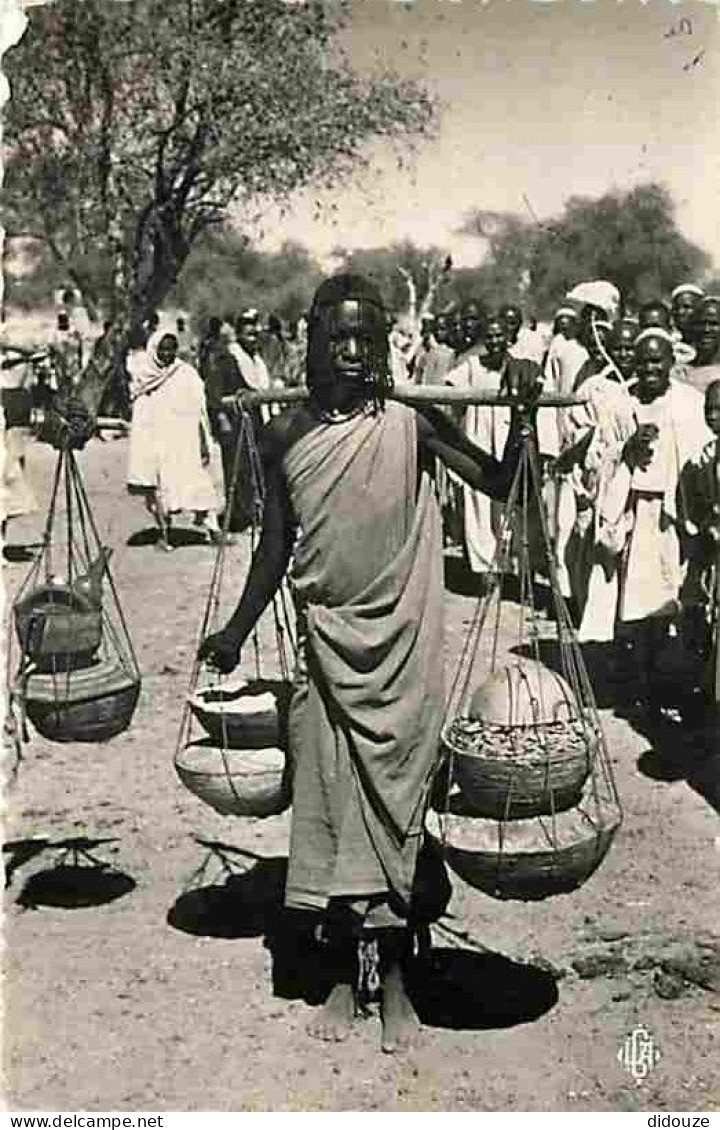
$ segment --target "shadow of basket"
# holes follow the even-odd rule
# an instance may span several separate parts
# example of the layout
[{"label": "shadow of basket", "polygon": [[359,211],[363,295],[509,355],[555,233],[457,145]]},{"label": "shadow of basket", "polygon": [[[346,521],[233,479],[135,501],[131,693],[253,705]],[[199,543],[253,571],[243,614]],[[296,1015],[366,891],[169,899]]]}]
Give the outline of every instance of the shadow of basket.
[{"label": "shadow of basket", "polygon": [[223,883],[208,885],[187,891],[180,895],[167,914],[167,922],[173,928],[192,935],[228,939],[262,937],[274,931],[277,918],[282,908],[287,860],[283,857],[260,858],[247,870],[229,875]]},{"label": "shadow of basket", "polygon": [[558,999],[557,982],[551,973],[536,966],[517,963],[498,953],[480,953],[458,948],[443,947],[433,949],[431,962],[413,963],[409,980],[409,991],[421,1022],[428,1027],[462,1030],[475,1030],[511,1027],[536,1020],[554,1007]]}]

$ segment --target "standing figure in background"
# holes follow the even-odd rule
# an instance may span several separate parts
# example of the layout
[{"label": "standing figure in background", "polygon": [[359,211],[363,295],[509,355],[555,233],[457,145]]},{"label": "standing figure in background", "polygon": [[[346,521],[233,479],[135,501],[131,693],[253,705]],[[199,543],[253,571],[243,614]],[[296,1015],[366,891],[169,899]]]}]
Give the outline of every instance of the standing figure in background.
[{"label": "standing figure in background", "polygon": [[71,326],[69,316],[66,312],[62,311],[57,315],[56,328],[49,344],[50,357],[54,369],[58,390],[68,390],[76,385],[83,369],[83,343],[79,332]]},{"label": "standing figure in background", "polygon": [[658,326],[640,332],[636,342],[636,381],[632,391],[633,412],[636,428],[623,447],[622,457],[604,495],[601,506],[602,518],[612,528],[625,523],[627,537],[620,569],[619,620],[633,645],[640,705],[643,711],[658,716],[663,704],[658,692],[657,674],[665,643],[678,613],[683,576],[681,542],[688,521],[687,505],[680,489],[687,466],[712,436],[705,422],[703,398],[692,386],[670,379],[674,358],[672,335]]},{"label": "standing figure in background", "polygon": [[[237,322],[241,335],[239,342],[232,326],[226,322],[219,333],[219,347],[209,356],[205,384],[212,431],[220,447],[225,491],[225,509],[231,509],[224,522],[231,535],[253,528],[258,516],[258,487],[255,469],[247,443],[254,443],[262,422],[259,411],[255,409],[241,417],[237,410],[223,403],[223,399],[259,387],[267,387],[267,371],[257,351],[258,331],[256,312],[247,311]],[[246,431],[245,442],[239,446],[244,422]]]},{"label": "standing figure in background", "polygon": [[695,333],[697,317],[704,295],[702,288],[692,283],[682,283],[672,291],[671,300],[672,323],[675,330],[686,344],[691,347],[695,346]]},{"label": "standing figure in background", "polygon": [[307,327],[307,319],[303,316],[296,321],[290,324],[288,339],[286,343],[287,351],[286,385],[292,388],[301,387],[306,384]]},{"label": "standing figure in background", "polygon": [[428,315],[423,318],[421,325],[421,341],[416,357],[414,376],[415,383],[422,385],[443,384],[445,375],[453,366],[456,356],[451,348],[437,339],[435,332],[437,319],[432,315]]},{"label": "standing figure in background", "polygon": [[30,359],[32,354],[22,349],[12,350],[3,347],[0,351],[0,385],[5,403],[0,404],[1,439],[3,451],[0,485],[0,532],[4,544],[6,537],[8,520],[36,512],[37,501],[27,476],[26,457],[32,434],[31,429],[25,421],[30,409],[30,392],[28,385],[31,375]]},{"label": "standing figure in background", "polygon": [[640,331],[653,327],[659,327],[669,332],[671,331],[671,311],[662,299],[650,299],[642,304],[638,312],[638,322]]},{"label": "standing figure in background", "polygon": [[420,344],[420,337],[412,317],[408,313],[397,317],[390,332],[389,338],[391,373],[393,381],[397,383],[405,383],[410,381],[413,372],[416,354]]},{"label": "standing figure in background", "polygon": [[712,382],[706,388],[704,402],[705,420],[713,436],[686,468],[683,475],[682,492],[687,508],[685,551],[688,562],[682,593],[683,619],[683,636],[699,663],[697,689],[702,692],[703,702],[717,710],[720,705],[720,400],[720,379]]},{"label": "standing figure in background", "polygon": [[685,380],[702,393],[713,380],[720,378],[720,296],[705,296],[698,309],[693,334],[696,356],[693,364],[686,369]]},{"label": "standing figure in background", "polygon": [[148,341],[145,364],[135,377],[131,391],[133,410],[127,480],[129,493],[143,496],[148,511],[156,521],[159,534],[158,549],[171,551],[171,523],[173,515],[182,511],[193,511],[208,541],[217,540],[219,533],[217,514],[219,502],[209,470],[211,434],[202,379],[195,369],[177,356],[178,342],[175,334],[159,329]]},{"label": "standing figure in background", "polygon": [[[532,363],[509,357],[504,319],[498,314],[488,316],[485,331],[485,355],[482,361],[477,354],[470,354],[446,375],[445,383],[456,388],[467,388],[497,397],[507,386],[513,370],[520,366],[531,367],[536,381],[540,384],[541,374],[539,368]],[[504,509],[502,505],[467,484],[463,484],[464,528],[464,544],[467,563],[473,573],[485,575],[492,569],[497,551],[497,539]],[[478,405],[469,405],[465,411],[464,428],[467,438],[482,451],[499,462],[503,458],[509,434],[511,415],[510,408]]]},{"label": "standing figure in background", "polygon": [[[581,369],[574,392],[585,401],[564,410],[564,445],[580,454],[568,478],[575,496],[575,522],[564,559],[571,577],[571,590],[579,624],[578,635],[579,642],[608,643],[614,639],[619,589],[618,559],[625,541],[625,530],[608,527],[602,516],[604,498],[622,456],[624,445],[635,430],[633,403],[626,381],[612,359],[613,352],[621,343],[624,350],[626,329],[621,322],[612,328],[609,323],[596,321],[594,336],[602,346],[589,342],[590,359]],[[634,342],[636,331],[633,327],[630,338],[634,364]]]},{"label": "standing figure in background", "polygon": [[271,385],[285,386],[288,366],[288,349],[282,322],[279,316],[274,313],[269,313],[266,326],[261,336],[261,352],[267,368]]},{"label": "standing figure in background", "polygon": [[614,326],[608,342],[608,351],[613,362],[617,373],[627,385],[634,379],[635,365],[635,341],[639,331],[638,325],[632,320],[627,318],[622,318]]},{"label": "standing figure in background", "polygon": [[194,366],[198,366],[198,343],[194,335],[189,326],[186,315],[181,313],[176,318],[175,335],[178,341],[178,357],[183,360]]},{"label": "standing figure in background", "polygon": [[221,337],[222,320],[216,316],[211,316],[208,320],[205,332],[199,341],[198,350],[198,371],[203,381],[207,383],[208,375],[215,361],[215,356],[223,349]]}]

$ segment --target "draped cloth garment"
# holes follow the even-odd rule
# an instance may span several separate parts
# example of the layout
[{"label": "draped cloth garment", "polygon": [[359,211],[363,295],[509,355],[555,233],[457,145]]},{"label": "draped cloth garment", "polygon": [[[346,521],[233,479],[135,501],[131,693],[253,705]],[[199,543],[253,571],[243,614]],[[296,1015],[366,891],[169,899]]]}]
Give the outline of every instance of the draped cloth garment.
[{"label": "draped cloth garment", "polygon": [[402,913],[407,912],[431,776],[437,763],[443,707],[442,562],[440,516],[431,480],[425,473],[417,483],[417,425],[414,411],[391,403],[383,412],[318,426],[289,449],[284,463],[292,506],[300,527],[292,580],[304,635],[289,722],[290,750],[294,765],[292,829],[286,905],[302,909],[323,909],[331,897],[385,897]]}]

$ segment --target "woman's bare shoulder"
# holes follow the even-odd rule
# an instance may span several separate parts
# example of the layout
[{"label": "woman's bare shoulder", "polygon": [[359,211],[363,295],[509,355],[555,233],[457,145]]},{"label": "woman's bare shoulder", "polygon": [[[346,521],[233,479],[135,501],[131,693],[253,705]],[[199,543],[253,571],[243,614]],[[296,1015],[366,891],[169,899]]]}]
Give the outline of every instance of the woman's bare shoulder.
[{"label": "woman's bare shoulder", "polygon": [[261,445],[264,457],[272,461],[281,461],[289,449],[300,439],[317,425],[317,421],[305,404],[291,406],[276,416],[272,417],[264,426],[261,439]]}]

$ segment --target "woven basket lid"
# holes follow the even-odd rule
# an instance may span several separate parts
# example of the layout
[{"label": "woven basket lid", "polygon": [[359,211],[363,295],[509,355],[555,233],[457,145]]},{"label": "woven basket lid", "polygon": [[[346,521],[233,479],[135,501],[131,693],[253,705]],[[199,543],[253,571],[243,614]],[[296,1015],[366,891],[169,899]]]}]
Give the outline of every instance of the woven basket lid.
[{"label": "woven basket lid", "polygon": [[471,719],[508,727],[568,721],[578,715],[577,705],[570,686],[564,678],[535,660],[519,659],[496,669],[472,694],[468,712]]}]

